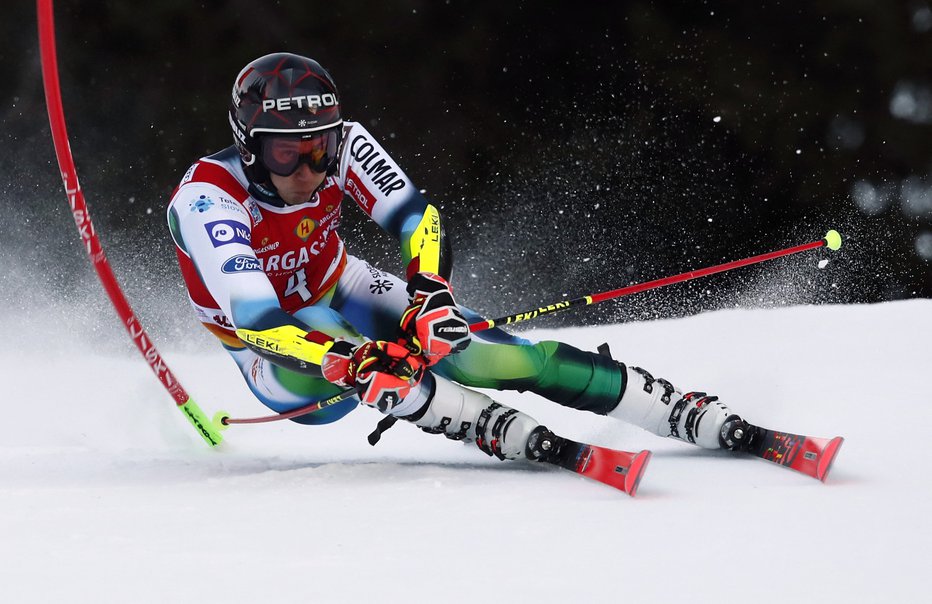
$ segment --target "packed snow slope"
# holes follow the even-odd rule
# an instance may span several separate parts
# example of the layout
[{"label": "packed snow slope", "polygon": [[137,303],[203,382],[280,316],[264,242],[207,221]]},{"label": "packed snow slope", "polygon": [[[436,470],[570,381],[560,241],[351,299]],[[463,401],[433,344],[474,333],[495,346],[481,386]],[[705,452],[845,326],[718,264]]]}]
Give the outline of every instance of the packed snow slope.
[{"label": "packed snow slope", "polygon": [[[20,344],[16,337],[35,334],[12,314],[4,320],[8,339],[2,356],[4,399],[0,436],[0,601],[7,602],[685,602],[928,602],[927,572],[932,559],[932,472],[930,370],[932,363],[932,300],[915,300],[867,306],[818,306],[722,311],[682,319],[532,333],[534,338],[559,338],[590,350],[607,340],[616,356],[685,387],[715,393],[745,417],[767,427],[847,439],[825,484],[760,460],[701,450],[612,420],[557,407],[530,394],[492,393],[501,402],[521,408],[564,436],[625,450],[651,449],[655,453],[636,498],[555,468],[496,461],[467,446],[399,424],[373,449],[365,438],[380,416],[362,407],[334,426],[306,427],[287,422],[230,428],[221,450],[207,450],[132,348],[92,350],[78,338],[38,337],[39,345]],[[264,414],[219,346],[191,351],[160,342],[168,364],[208,413],[224,408],[239,417]]]}]

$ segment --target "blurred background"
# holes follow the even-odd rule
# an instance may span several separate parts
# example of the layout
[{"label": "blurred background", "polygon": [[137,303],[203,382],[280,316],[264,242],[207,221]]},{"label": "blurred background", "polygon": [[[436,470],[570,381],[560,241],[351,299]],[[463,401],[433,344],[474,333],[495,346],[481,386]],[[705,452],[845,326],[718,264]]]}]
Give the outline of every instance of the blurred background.
[{"label": "blurred background", "polygon": [[[603,3],[405,0],[396,2],[274,2],[157,0],[90,3],[60,0],[56,4],[57,41],[66,119],[82,187],[111,262],[145,325],[161,337],[183,338],[194,329],[165,223],[164,207],[190,162],[232,144],[226,113],[232,80],[244,64],[265,53],[284,50],[314,57],[330,70],[341,91],[345,118],[364,123],[442,211],[457,252],[454,282],[460,301],[491,317],[815,240],[834,227],[846,238],[840,253],[819,251],[543,319],[534,326],[651,319],[723,308],[811,303],[863,303],[932,296],[932,5],[926,0],[771,2],[634,1]],[[42,308],[52,323],[112,318],[71,220],[56,165],[42,91],[34,3],[18,2],[5,7],[0,63],[1,164],[6,176],[0,183],[0,282],[6,307]],[[350,251],[388,270],[401,271],[397,245],[347,202],[342,233]]]}]

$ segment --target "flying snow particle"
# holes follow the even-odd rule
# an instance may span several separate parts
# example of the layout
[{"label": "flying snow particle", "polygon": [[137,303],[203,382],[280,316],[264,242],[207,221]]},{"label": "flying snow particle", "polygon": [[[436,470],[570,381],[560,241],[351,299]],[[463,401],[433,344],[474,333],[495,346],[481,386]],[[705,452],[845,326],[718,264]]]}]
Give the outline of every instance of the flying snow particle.
[{"label": "flying snow particle", "polygon": [[719,123],[721,120],[722,119],[721,116],[716,116],[713,118],[713,122],[715,123]]},{"label": "flying snow particle", "polygon": [[824,269],[827,265],[829,261],[830,260],[824,259],[823,259],[818,262],[818,268],[820,269]]}]

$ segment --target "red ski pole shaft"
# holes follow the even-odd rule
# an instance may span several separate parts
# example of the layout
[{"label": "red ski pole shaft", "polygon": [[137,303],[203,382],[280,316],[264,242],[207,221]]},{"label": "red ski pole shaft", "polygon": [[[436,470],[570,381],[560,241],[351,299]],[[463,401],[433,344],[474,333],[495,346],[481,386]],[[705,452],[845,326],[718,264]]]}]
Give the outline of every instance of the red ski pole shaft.
[{"label": "red ski pole shaft", "polygon": [[55,39],[53,0],[37,0],[39,40],[44,89],[53,141],[64,187],[72,214],[86,251],[108,296],[124,326],[137,348],[177,405],[206,442],[212,446],[220,444],[222,437],[181,385],[167,366],[138,320],[117,281],[105,254],[93,224],[80,187],[68,137],[61,96]]},{"label": "red ski pole shaft", "polygon": [[358,390],[355,388],[349,388],[327,399],[319,401],[285,412],[270,416],[265,416],[249,418],[232,418],[224,412],[218,412],[215,422],[222,426],[226,426],[234,424],[248,424],[265,423],[283,420],[310,414],[348,399],[357,394]]},{"label": "red ski pole shaft", "polygon": [[563,311],[576,306],[586,306],[653,289],[758,263],[822,247],[827,247],[833,250],[839,249],[842,239],[836,230],[830,230],[823,239],[800,245],[706,268],[690,271],[673,276],[581,297],[567,301],[561,301],[534,309],[505,316],[494,319],[477,322],[470,325],[471,333],[490,329],[500,324],[511,324],[537,318],[544,315]]}]

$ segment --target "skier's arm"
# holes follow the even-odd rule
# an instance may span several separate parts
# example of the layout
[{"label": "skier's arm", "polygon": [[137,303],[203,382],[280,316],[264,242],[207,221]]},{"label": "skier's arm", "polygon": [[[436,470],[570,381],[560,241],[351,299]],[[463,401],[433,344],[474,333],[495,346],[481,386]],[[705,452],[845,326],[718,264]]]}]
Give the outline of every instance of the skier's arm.
[{"label": "skier's arm", "polygon": [[[205,183],[190,183],[180,188],[176,193],[169,210],[170,231],[179,249],[191,259],[201,280],[213,298],[235,328],[263,331],[292,325],[304,331],[314,331],[310,327],[283,310],[273,286],[266,276],[251,244],[252,219],[246,210],[230,199],[230,195],[216,186]],[[320,375],[319,367],[297,358],[274,354],[250,343],[241,344],[275,363],[293,370]],[[321,334],[326,339],[332,340],[329,335]]]},{"label": "skier's arm", "polygon": [[435,273],[449,280],[452,270],[452,248],[439,212],[423,195],[370,133],[357,123],[352,123],[346,128],[340,164],[339,176],[344,191],[378,224],[400,242],[401,254],[408,278],[419,272]]},{"label": "skier's arm", "polygon": [[410,303],[401,320],[401,328],[410,349],[422,355],[427,363],[432,365],[447,355],[461,351],[469,345],[471,337],[466,320],[458,309],[448,282],[452,271],[452,249],[438,209],[429,203],[377,141],[360,124],[350,124],[346,129],[339,173],[344,191],[383,228],[400,241],[402,258],[405,265]]}]

